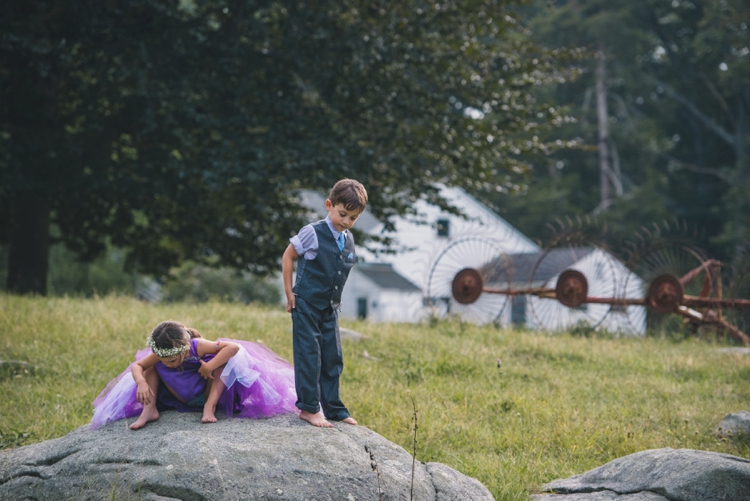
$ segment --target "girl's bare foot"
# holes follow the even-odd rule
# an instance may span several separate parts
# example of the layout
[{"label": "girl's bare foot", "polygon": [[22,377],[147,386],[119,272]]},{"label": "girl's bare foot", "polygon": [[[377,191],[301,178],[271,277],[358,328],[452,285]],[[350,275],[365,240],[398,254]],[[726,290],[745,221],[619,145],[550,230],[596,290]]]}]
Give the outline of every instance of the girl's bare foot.
[{"label": "girl's bare foot", "polygon": [[154,407],[152,408],[144,408],[144,409],[139,417],[130,427],[131,430],[139,429],[149,422],[159,419],[159,411]]},{"label": "girl's bare foot", "polygon": [[356,425],[358,424],[356,420],[350,416],[342,420],[342,422],[352,425]]},{"label": "girl's bare foot", "polygon": [[201,421],[203,423],[213,423],[217,422],[217,418],[215,417],[214,410],[207,407],[204,407],[203,414]]},{"label": "girl's bare foot", "polygon": [[320,412],[314,414],[307,411],[301,410],[299,417],[304,420],[317,427],[330,428],[334,426],[325,419],[324,415]]}]

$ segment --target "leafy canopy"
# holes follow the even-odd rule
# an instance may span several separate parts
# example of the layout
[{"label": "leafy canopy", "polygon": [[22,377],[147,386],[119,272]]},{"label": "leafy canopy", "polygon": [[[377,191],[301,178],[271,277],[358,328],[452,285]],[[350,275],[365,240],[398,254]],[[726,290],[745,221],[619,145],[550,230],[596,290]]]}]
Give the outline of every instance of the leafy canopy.
[{"label": "leafy canopy", "polygon": [[4,82],[0,97],[0,236],[7,244],[13,219],[19,215],[12,201],[29,193],[49,201],[57,238],[88,260],[101,252],[106,240],[130,250],[130,260],[142,270],[161,273],[178,261],[219,256],[219,262],[261,273],[273,270],[288,237],[305,222],[294,193],[300,188],[328,189],[338,178],[353,177],[366,184],[375,215],[385,219],[407,211],[419,196],[442,205],[434,183],[441,182],[477,190],[514,190],[528,167],[527,159],[554,151],[567,144],[542,140],[543,133],[569,120],[558,107],[535,98],[535,87],[562,82],[575,75],[565,65],[577,52],[543,50],[533,44],[507,0],[402,1],[394,2],[360,0],[281,2],[238,0],[165,0],[38,2],[12,0],[1,19],[0,69]]}]

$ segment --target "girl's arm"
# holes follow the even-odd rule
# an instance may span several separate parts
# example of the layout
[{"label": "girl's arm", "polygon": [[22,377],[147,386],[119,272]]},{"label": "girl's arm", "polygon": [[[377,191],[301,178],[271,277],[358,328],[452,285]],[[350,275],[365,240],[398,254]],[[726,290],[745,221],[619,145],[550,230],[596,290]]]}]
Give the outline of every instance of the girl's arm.
[{"label": "girl's arm", "polygon": [[142,379],[145,382],[143,375],[145,371],[159,362],[159,358],[155,354],[151,353],[150,354],[133,364],[131,370],[133,377],[134,381],[139,385]]},{"label": "girl's arm", "polygon": [[213,371],[222,366],[239,351],[240,347],[237,343],[226,341],[211,341],[204,339],[199,339],[197,345],[197,352],[200,357],[209,354],[217,354],[210,362],[201,362],[201,367],[198,371],[204,379],[213,379]]},{"label": "girl's arm", "polygon": [[137,385],[137,393],[136,398],[138,402],[145,405],[150,403],[150,398],[155,396],[143,375],[146,370],[154,366],[160,360],[155,354],[151,353],[150,354],[133,364],[131,371],[133,378]]}]

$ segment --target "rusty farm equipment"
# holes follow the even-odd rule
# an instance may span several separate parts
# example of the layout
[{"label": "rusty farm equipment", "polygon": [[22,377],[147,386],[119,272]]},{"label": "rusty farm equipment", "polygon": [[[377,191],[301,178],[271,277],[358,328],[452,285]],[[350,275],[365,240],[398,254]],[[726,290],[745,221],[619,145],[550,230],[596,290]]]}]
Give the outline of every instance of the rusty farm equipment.
[{"label": "rusty farm equipment", "polygon": [[621,334],[645,334],[647,310],[654,317],[677,315],[695,331],[709,327],[728,334],[740,343],[750,346],[750,339],[733,321],[741,318],[742,309],[750,306],[750,300],[723,293],[732,281],[722,277],[722,265],[685,242],[662,238],[651,244],[635,245],[619,256],[588,238],[571,238],[570,232],[554,240],[548,248],[537,252],[515,254],[504,251],[501,242],[475,236],[459,237],[450,242],[436,255],[428,272],[426,287],[427,302],[442,313],[459,315],[464,319],[480,323],[492,322],[502,325],[520,324],[547,330],[564,330],[583,325],[591,329],[602,329]]}]

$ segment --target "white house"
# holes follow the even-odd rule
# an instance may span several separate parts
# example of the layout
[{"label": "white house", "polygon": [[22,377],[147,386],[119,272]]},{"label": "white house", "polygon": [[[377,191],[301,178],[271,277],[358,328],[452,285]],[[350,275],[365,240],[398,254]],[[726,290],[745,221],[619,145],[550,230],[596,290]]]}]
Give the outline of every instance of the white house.
[{"label": "white house", "polygon": [[420,288],[395,271],[390,263],[381,263],[359,262],[351,271],[342,297],[341,313],[344,317],[365,319],[375,322],[414,322],[416,318],[422,318],[422,292]]},{"label": "white house", "polygon": [[[395,232],[389,234],[402,250],[394,255],[381,254],[376,258],[382,261],[391,263],[395,270],[423,289],[429,279],[429,268],[443,248],[462,236],[472,236],[496,242],[504,253],[540,251],[539,246],[525,236],[493,211],[460,188],[441,186],[440,193],[448,202],[462,213],[464,217],[445,212],[438,207],[421,200],[417,201],[414,207],[418,214],[399,217],[395,222]],[[373,228],[373,233],[382,231],[382,226]]]}]

